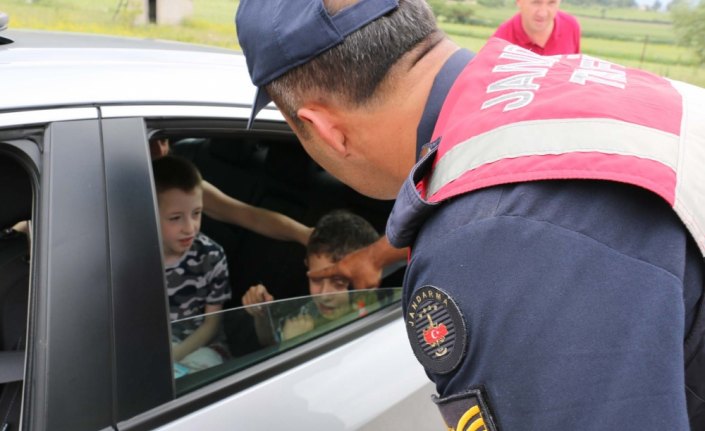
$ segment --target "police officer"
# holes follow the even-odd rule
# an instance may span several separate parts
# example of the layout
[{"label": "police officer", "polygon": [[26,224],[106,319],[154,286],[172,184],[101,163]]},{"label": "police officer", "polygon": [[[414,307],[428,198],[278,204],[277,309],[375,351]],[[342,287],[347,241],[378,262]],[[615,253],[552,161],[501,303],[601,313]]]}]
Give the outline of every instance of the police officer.
[{"label": "police officer", "polygon": [[404,317],[412,350],[436,385],[435,400],[449,428],[459,430],[596,430],[705,429],[705,361],[703,279],[705,240],[705,90],[584,56],[542,57],[494,38],[476,56],[456,46],[439,31],[425,0],[241,0],[236,20],[239,40],[258,91],[253,116],[272,98],[310,155],[324,168],[360,192],[381,199],[397,198],[386,232],[392,245],[412,247],[404,287]]}]

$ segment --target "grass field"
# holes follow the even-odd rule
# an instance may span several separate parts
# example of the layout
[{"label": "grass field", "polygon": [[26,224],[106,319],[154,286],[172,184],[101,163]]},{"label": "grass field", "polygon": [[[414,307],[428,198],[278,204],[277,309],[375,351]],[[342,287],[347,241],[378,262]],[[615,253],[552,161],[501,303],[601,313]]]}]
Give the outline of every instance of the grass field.
[{"label": "grass field", "polygon": [[4,0],[0,5],[0,10],[10,15],[10,28],[19,28],[94,33],[173,40],[219,46],[238,49],[234,25],[234,12],[237,4],[232,0],[194,0],[194,15],[179,26],[161,25],[134,25],[133,21],[140,12],[142,2],[134,0],[64,0],[35,0],[31,4],[26,0]]},{"label": "grass field", "polygon": [[[670,78],[688,82],[705,87],[705,67],[698,65],[696,56],[691,50],[676,45],[674,32],[670,22],[670,15],[666,13],[633,9],[603,9],[596,7],[577,7],[565,4],[564,9],[578,17],[582,28],[581,48],[584,53],[630,67],[639,67]],[[441,27],[457,43],[472,50],[478,50],[499,24],[510,17],[516,12],[515,8],[486,8],[476,5],[474,19],[476,25],[468,25],[441,23]]]},{"label": "grass field", "polygon": [[[3,0],[0,10],[10,14],[10,27],[94,33],[176,40],[238,49],[233,21],[237,3],[235,0],[193,0],[195,14],[179,26],[155,25],[133,25],[134,19],[140,12],[142,2],[138,0]],[[608,9],[597,7],[580,7],[564,4],[564,9],[578,17],[583,30],[582,49],[584,53],[628,66],[638,67],[673,78],[705,87],[705,67],[697,65],[697,61],[692,51],[675,45],[675,36],[667,13],[629,9]],[[515,13],[515,8],[486,8],[478,5],[474,7],[474,25],[466,25],[441,23],[441,27],[457,43],[472,50],[479,50],[498,24]]]}]

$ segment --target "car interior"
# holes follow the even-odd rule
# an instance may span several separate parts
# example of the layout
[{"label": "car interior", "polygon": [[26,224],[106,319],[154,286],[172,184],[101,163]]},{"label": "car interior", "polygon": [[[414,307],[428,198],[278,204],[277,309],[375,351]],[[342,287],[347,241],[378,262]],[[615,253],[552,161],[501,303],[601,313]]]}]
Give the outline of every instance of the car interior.
[{"label": "car interior", "polygon": [[[327,173],[309,157],[291,134],[270,132],[259,134],[232,134],[190,137],[161,135],[170,138],[172,153],[189,159],[198,167],[204,179],[235,199],[284,214],[308,226],[313,226],[322,215],[335,209],[346,209],[367,219],[382,234],[393,202],[376,200],[362,196]],[[249,287],[258,283],[264,284],[275,298],[289,298],[308,294],[304,263],[305,251],[301,244],[273,240],[233,225],[216,221],[204,216],[201,230],[224,247],[227,256],[233,294],[233,306],[238,306],[241,297]],[[403,272],[398,270],[384,279],[383,286],[400,286]]]},{"label": "car interior", "polygon": [[[186,132],[182,129],[177,130],[161,129],[150,132],[151,139],[169,139],[172,153],[189,159],[198,167],[204,179],[231,197],[249,204],[284,214],[308,226],[314,226],[321,216],[335,209],[346,209],[365,218],[382,234],[393,202],[376,200],[362,196],[327,173],[309,157],[291,133],[272,131],[259,133],[231,131]],[[305,249],[301,244],[274,240],[234,225],[213,220],[203,215],[202,231],[222,246],[228,259],[232,297],[224,306],[224,311],[242,306],[241,298],[249,287],[259,283],[264,284],[276,300],[309,296],[305,263]],[[248,315],[243,312],[225,312],[223,323],[231,354],[239,360],[210,371],[210,376],[200,372],[200,377],[191,376],[177,380],[177,392],[188,391],[221,375],[263,360],[280,350],[282,346],[266,349],[258,342]],[[397,269],[384,277],[381,287],[401,286],[403,270]],[[394,295],[385,293],[381,297],[387,301]]]},{"label": "car interior", "polygon": [[16,223],[30,220],[32,208],[32,193],[29,175],[19,161],[9,154],[0,151],[0,193],[6,203],[0,212],[0,294],[0,413],[0,429],[14,429],[18,425],[21,405],[25,350],[25,336],[27,320],[27,307],[29,276],[29,241],[26,234],[11,229]]}]

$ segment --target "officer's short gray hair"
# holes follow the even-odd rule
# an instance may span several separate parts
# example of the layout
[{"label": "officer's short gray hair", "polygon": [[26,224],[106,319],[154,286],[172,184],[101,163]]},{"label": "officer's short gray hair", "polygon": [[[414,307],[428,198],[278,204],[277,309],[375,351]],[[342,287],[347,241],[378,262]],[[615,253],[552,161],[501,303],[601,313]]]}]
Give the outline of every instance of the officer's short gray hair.
[{"label": "officer's short gray hair", "polygon": [[[289,71],[266,86],[268,93],[282,111],[300,125],[296,112],[303,102],[303,95],[310,97],[319,94],[332,94],[341,102],[355,106],[360,106],[370,101],[394,64],[405,54],[410,51],[438,30],[434,16],[425,0],[399,0],[399,8],[351,34],[340,44],[323,53],[309,62]],[[355,3],[359,0],[324,0],[324,4],[331,15],[348,5]]]}]

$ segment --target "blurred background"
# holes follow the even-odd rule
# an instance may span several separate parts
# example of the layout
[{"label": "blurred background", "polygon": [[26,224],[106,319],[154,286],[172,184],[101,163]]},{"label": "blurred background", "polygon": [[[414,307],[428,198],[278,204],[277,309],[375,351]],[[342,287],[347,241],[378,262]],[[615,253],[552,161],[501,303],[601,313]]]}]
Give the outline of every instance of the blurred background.
[{"label": "blurred background", "polygon": [[[705,1],[677,0],[562,0],[561,9],[577,17],[582,27],[582,52],[623,65],[642,68],[664,76],[705,87]],[[238,3],[234,0],[3,0],[0,11],[9,14],[9,27],[15,29],[36,29],[105,34],[180,41],[239,49],[234,24],[234,16]],[[443,30],[460,45],[478,51],[500,23],[510,17],[517,11],[514,0],[429,0]]]}]

